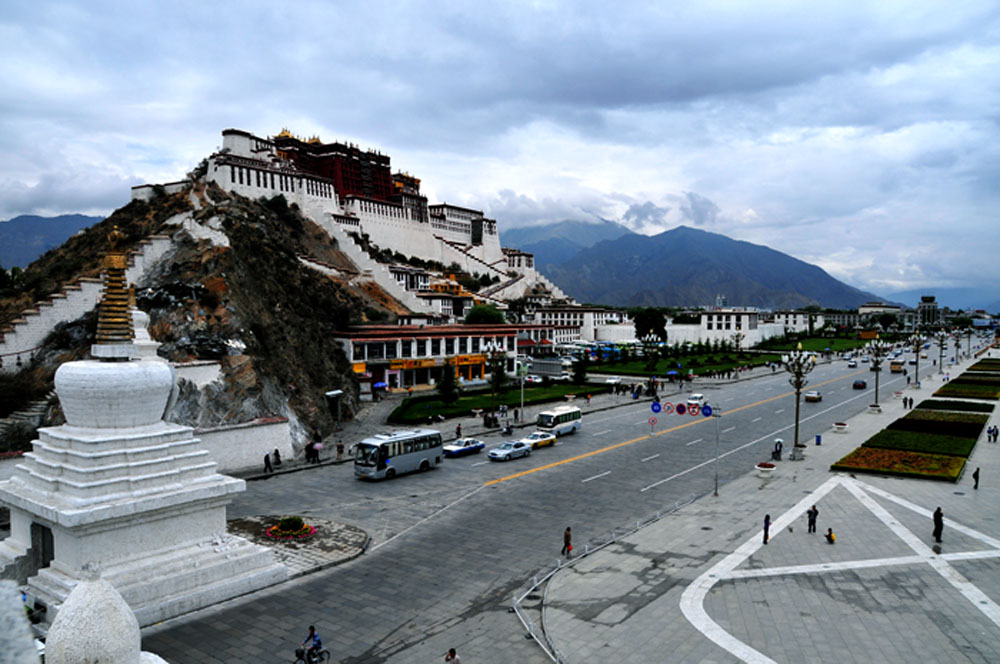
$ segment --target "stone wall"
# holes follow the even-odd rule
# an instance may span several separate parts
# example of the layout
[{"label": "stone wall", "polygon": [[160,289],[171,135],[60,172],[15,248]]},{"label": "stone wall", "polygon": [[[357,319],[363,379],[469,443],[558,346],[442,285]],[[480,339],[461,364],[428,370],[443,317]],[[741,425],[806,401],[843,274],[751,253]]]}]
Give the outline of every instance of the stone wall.
[{"label": "stone wall", "polygon": [[211,459],[218,464],[218,471],[222,474],[254,468],[263,469],[264,455],[278,449],[283,460],[291,460],[295,454],[288,420],[284,418],[271,418],[236,425],[195,430],[195,436],[201,440],[201,446],[209,451]]}]

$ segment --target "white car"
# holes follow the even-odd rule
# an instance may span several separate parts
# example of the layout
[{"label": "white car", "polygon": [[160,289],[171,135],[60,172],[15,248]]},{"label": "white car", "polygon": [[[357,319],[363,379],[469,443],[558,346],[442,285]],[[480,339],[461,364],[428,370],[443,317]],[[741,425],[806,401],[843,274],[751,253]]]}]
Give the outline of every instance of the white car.
[{"label": "white car", "polygon": [[689,395],[687,402],[687,406],[702,406],[707,405],[707,401],[703,394],[697,393]]},{"label": "white car", "polygon": [[621,378],[617,376],[609,376],[605,381],[606,384],[620,384],[621,382]]},{"label": "white car", "polygon": [[570,373],[566,372],[562,372],[560,375],[552,377],[552,380],[556,381],[567,382],[571,381],[572,377]]},{"label": "white car", "polygon": [[525,383],[542,383],[543,381],[541,377],[537,375],[532,374],[525,377]]},{"label": "white car", "polygon": [[857,368],[858,364],[857,361],[852,359],[847,363],[847,367],[850,368]]},{"label": "white car", "polygon": [[556,441],[556,436],[550,433],[536,431],[517,441],[528,444],[533,450],[541,447],[554,445]]},{"label": "white car", "polygon": [[520,441],[508,441],[500,444],[491,449],[488,455],[489,461],[504,461],[519,457],[526,457],[531,455],[531,448],[530,444]]}]

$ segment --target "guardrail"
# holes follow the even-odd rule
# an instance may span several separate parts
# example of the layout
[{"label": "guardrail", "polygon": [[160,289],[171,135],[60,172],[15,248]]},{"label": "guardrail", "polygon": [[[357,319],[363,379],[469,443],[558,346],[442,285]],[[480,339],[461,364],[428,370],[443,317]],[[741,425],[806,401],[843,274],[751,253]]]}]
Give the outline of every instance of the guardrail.
[{"label": "guardrail", "polygon": [[[614,529],[604,537],[590,540],[584,547],[584,551],[567,560],[557,558],[551,566],[544,567],[532,576],[531,580],[514,592],[511,610],[515,613],[527,632],[527,636],[536,642],[550,660],[558,664],[565,664],[566,660],[555,644],[549,639],[542,621],[542,608],[539,609],[539,622],[538,626],[527,614],[521,603],[531,594],[537,592],[540,586],[547,583],[556,573],[601,550],[623,538],[635,533],[707,494],[707,493],[692,494],[684,499],[676,501],[668,507],[639,519],[625,527]],[[544,596],[540,605],[544,607]]]}]

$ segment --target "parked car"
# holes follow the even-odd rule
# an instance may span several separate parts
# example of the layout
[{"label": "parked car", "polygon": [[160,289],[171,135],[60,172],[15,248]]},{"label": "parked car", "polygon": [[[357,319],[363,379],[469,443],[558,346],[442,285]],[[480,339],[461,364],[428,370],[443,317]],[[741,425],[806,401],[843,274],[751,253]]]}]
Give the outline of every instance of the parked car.
[{"label": "parked car", "polygon": [[857,361],[852,359],[848,362],[847,367],[850,368],[856,368],[858,367],[858,363]]},{"label": "parked car", "polygon": [[822,400],[822,394],[817,390],[811,390],[804,393],[804,400],[807,402],[818,402]]},{"label": "parked car", "polygon": [[862,380],[855,380],[852,385],[853,389],[866,389],[867,385],[866,381]]},{"label": "parked car", "polygon": [[543,379],[539,376],[534,374],[530,374],[525,377],[525,383],[542,383]]},{"label": "parked car", "polygon": [[480,440],[472,438],[460,438],[450,444],[443,446],[442,450],[445,457],[458,457],[470,454],[476,454],[480,452],[485,448],[485,444]]},{"label": "parked car", "polygon": [[573,376],[568,372],[563,372],[557,376],[552,377],[552,380],[556,381],[567,382],[571,381]]},{"label": "parked car", "polygon": [[621,378],[617,376],[609,376],[605,381],[606,384],[620,384],[621,382]]},{"label": "parked car", "polygon": [[531,446],[525,442],[519,441],[510,441],[501,443],[490,450],[488,457],[490,461],[504,461],[519,457],[525,457],[530,456],[531,450]]},{"label": "parked car", "polygon": [[541,447],[554,445],[556,441],[556,436],[550,433],[535,431],[521,439],[519,442],[527,443],[533,450]]}]

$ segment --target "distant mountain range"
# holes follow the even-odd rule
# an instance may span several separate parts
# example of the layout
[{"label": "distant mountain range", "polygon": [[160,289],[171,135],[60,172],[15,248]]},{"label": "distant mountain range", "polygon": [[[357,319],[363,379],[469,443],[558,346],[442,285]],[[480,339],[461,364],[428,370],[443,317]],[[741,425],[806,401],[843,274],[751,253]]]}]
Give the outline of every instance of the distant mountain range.
[{"label": "distant mountain range", "polygon": [[[732,305],[779,309],[797,308],[810,305],[835,308],[855,308],[866,302],[887,300],[838,281],[820,268],[766,247],[683,226],[651,237],[633,233],[623,226],[609,222],[591,225],[578,222],[562,222],[554,228],[532,227],[513,229],[502,234],[503,244],[529,251],[534,247],[543,251],[535,256],[537,268],[567,293],[581,302],[622,306],[700,306],[712,304],[719,293]],[[574,249],[600,234],[613,237],[592,242],[588,248]],[[513,235],[521,245],[510,241]]]},{"label": "distant mountain range", "polygon": [[23,215],[4,222],[0,222],[0,265],[7,269],[14,267],[24,268],[48,250],[61,245],[70,237],[79,231],[89,227],[104,218],[73,214],[54,217],[43,217],[31,215]]},{"label": "distant mountain range", "polygon": [[568,220],[541,226],[519,227],[506,230],[501,233],[502,246],[515,248],[534,254],[536,266],[545,274],[545,267],[549,265],[561,264],[574,257],[581,251],[605,240],[613,240],[626,235],[635,235],[631,230],[620,224],[605,220],[598,222],[586,222]]},{"label": "distant mountain range", "polygon": [[939,307],[948,307],[954,310],[970,309],[982,309],[988,312],[1000,312],[1000,293],[994,288],[930,288],[901,291],[889,294],[890,298],[911,307],[916,307],[920,300],[921,296],[930,295],[935,296]]}]

